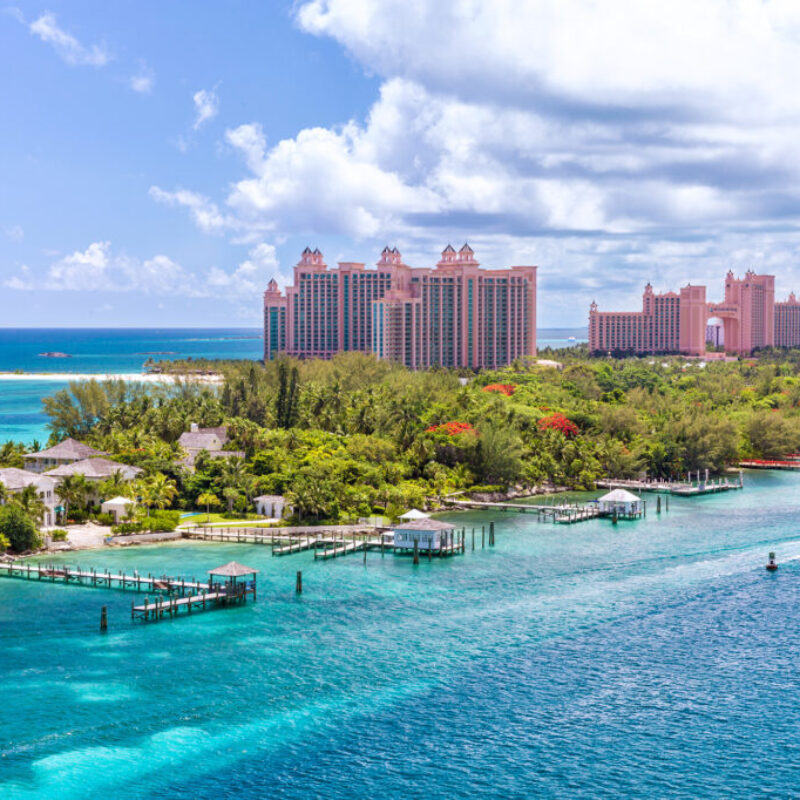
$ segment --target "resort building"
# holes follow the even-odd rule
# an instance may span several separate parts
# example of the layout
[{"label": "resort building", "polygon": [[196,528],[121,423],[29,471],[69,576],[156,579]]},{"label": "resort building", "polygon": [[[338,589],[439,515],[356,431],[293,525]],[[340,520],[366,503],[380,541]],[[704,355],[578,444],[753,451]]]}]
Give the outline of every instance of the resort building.
[{"label": "resort building", "polygon": [[792,292],[787,301],[775,303],[775,321],[774,325],[775,347],[800,347],[800,303]]},{"label": "resort building", "polygon": [[[790,347],[795,338],[800,345],[800,306],[791,297],[789,303],[774,303],[774,275],[758,275],[749,270],[743,278],[735,278],[730,270],[725,279],[724,300],[719,303],[706,303],[706,287],[688,285],[676,293],[655,294],[649,283],[644,290],[642,312],[599,312],[595,302],[590,306],[589,329],[589,347],[593,353],[678,353],[697,356],[705,354],[708,341],[732,354],[747,355],[758,349],[777,345]],[[781,330],[780,338],[775,336],[779,325]]]},{"label": "resort building", "polygon": [[107,454],[72,438],[68,438],[53,447],[24,456],[24,468],[31,472],[41,473],[54,468],[97,456],[103,456]]},{"label": "resort building", "polygon": [[34,472],[16,468],[0,468],[0,482],[4,489],[4,500],[0,500],[0,503],[7,502],[16,494],[20,493],[28,486],[34,486],[45,507],[45,511],[41,523],[45,528],[54,525],[56,516],[55,509],[57,498],[55,494],[55,489],[57,482],[49,477]]},{"label": "resort building", "polygon": [[477,368],[502,366],[522,356],[536,355],[536,266],[517,266],[499,270],[481,268],[471,248],[465,244],[458,252],[448,244],[434,268],[413,268],[405,264],[397,248],[384,248],[375,269],[367,269],[363,263],[343,262],[329,269],[320,251],[306,248],[294,270],[294,282],[283,295],[273,279],[264,295],[264,358],[269,361],[283,352],[299,358],[329,358],[337,353],[349,351],[372,352],[380,358],[396,361],[414,369],[440,366]]}]

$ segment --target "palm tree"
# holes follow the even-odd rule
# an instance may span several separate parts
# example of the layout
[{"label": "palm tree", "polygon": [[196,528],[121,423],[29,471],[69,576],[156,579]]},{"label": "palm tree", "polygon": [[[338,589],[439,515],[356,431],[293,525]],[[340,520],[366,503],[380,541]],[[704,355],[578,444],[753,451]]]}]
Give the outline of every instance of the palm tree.
[{"label": "palm tree", "polygon": [[71,505],[78,506],[83,505],[86,501],[89,488],[85,476],[77,474],[75,475],[68,475],[64,477],[55,489],[56,494],[62,502],[64,507],[63,515],[66,520],[69,515],[69,509]]},{"label": "palm tree", "polygon": [[127,482],[121,470],[115,470],[106,480],[101,483],[99,488],[101,496],[105,498],[113,497],[121,494],[125,489]]},{"label": "palm tree", "polygon": [[206,507],[207,517],[206,523],[209,521],[210,507],[216,507],[220,505],[220,502],[217,496],[211,492],[203,492],[198,496],[197,501],[198,504]]},{"label": "palm tree", "polygon": [[159,509],[163,509],[172,502],[178,493],[176,486],[175,481],[167,477],[162,473],[156,473],[143,484],[142,501],[148,508],[148,517],[151,507],[155,507]]},{"label": "palm tree", "polygon": [[42,500],[35,485],[27,485],[19,492],[15,494],[12,500],[18,506],[32,519],[36,522],[37,526],[41,524],[44,518],[47,508],[45,504]]}]

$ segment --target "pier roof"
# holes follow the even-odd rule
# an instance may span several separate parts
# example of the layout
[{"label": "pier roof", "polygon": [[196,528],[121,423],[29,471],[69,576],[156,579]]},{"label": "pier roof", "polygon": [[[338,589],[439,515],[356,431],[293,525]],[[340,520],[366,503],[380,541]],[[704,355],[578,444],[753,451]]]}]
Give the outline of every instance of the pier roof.
[{"label": "pier roof", "polygon": [[411,520],[407,522],[405,521],[393,527],[398,530],[411,531],[426,531],[449,530],[455,529],[456,526],[450,523],[429,518]]},{"label": "pier roof", "polygon": [[597,502],[609,502],[626,503],[641,502],[641,498],[623,489],[618,489],[613,490],[605,495],[599,498]]},{"label": "pier roof", "polygon": [[227,564],[211,570],[210,569],[208,574],[224,577],[240,577],[248,575],[256,574],[259,570],[247,567],[235,561],[232,561]]}]

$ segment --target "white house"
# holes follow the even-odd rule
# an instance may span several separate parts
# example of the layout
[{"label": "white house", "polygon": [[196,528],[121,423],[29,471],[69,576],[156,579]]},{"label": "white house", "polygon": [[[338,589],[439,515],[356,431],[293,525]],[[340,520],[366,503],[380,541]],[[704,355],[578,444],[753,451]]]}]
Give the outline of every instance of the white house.
[{"label": "white house", "polygon": [[195,423],[191,423],[190,430],[181,434],[178,443],[187,455],[181,462],[189,469],[193,469],[197,456],[204,451],[212,458],[223,458],[231,456],[243,458],[246,454],[241,451],[223,450],[224,445],[228,442],[229,438],[226,426],[202,428]]},{"label": "white house", "polygon": [[27,486],[32,485],[36,487],[37,493],[44,504],[46,509],[41,523],[45,528],[55,524],[55,508],[57,501],[55,493],[56,481],[48,477],[32,472],[16,468],[1,468],[0,473],[0,482],[4,487],[8,500],[14,494],[21,492]]},{"label": "white house", "polygon": [[287,507],[285,498],[282,496],[262,495],[252,499],[257,513],[266,517],[276,519],[282,518],[285,510],[290,511]]},{"label": "white house", "polygon": [[397,523],[393,528],[394,537],[393,544],[395,548],[404,549],[413,549],[416,541],[419,552],[437,551],[443,548],[447,548],[454,544],[455,528],[453,524],[425,517]]}]

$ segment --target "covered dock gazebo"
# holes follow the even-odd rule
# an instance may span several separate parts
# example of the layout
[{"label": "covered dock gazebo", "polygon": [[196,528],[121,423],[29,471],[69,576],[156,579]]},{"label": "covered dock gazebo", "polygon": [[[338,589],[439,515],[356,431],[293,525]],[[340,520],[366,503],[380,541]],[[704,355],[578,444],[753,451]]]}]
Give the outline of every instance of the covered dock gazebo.
[{"label": "covered dock gazebo", "polygon": [[[255,601],[256,595],[256,579],[257,569],[248,567],[237,562],[233,561],[209,571],[211,587],[222,591],[232,599],[244,600],[247,594],[252,594]],[[215,578],[224,578],[225,582],[215,581]]]},{"label": "covered dock gazebo", "polygon": [[601,497],[596,501],[602,513],[606,515],[631,519],[637,518],[643,515],[645,506],[644,501],[639,497],[624,489],[617,488],[611,491]]}]

